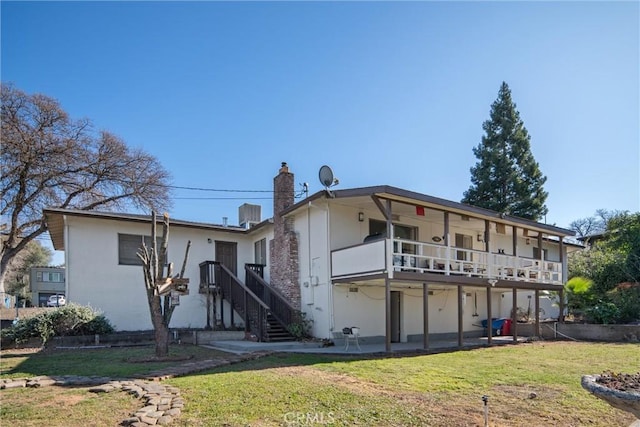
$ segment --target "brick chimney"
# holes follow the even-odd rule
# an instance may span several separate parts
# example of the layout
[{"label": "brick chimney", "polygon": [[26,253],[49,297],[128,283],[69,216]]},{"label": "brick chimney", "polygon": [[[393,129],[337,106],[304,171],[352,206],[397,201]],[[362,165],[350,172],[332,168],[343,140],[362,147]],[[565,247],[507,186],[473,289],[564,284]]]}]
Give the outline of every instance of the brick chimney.
[{"label": "brick chimney", "polygon": [[274,179],[274,204],[273,208],[274,220],[274,237],[270,244],[270,276],[271,284],[283,294],[295,308],[300,309],[301,302],[299,279],[298,240],[294,228],[294,221],[292,217],[286,219],[281,216],[282,212],[294,204],[294,175],[290,173],[287,164],[283,162],[278,174]]}]

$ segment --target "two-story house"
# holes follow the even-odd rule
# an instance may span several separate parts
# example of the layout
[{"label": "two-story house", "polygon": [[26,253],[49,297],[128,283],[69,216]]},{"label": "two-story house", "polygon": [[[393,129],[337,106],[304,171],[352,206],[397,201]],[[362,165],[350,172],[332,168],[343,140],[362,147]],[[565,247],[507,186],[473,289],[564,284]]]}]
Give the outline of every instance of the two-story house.
[{"label": "two-story house", "polygon": [[[251,227],[205,224],[172,220],[169,251],[170,261],[179,262],[188,239],[193,244],[186,276],[191,278],[191,293],[180,298],[180,307],[174,313],[173,327],[209,327],[240,324],[263,340],[277,339],[277,325],[287,326],[298,321],[297,311],[304,313],[316,338],[333,338],[346,326],[359,326],[361,336],[370,342],[385,342],[388,351],[393,342],[422,341],[426,349],[430,338],[456,337],[461,345],[465,337],[483,334],[482,322],[506,311],[513,314],[512,335],[516,337],[515,310],[519,293],[530,292],[533,296],[535,313],[539,313],[539,298],[542,291],[562,292],[567,270],[567,248],[563,238],[573,235],[573,231],[389,186],[320,191],[295,203],[293,175],[284,162],[274,181],[274,218]],[[135,251],[150,232],[149,216],[49,209],[44,211],[55,248],[64,249],[67,272],[67,300],[101,308],[119,329],[150,329],[150,323],[142,281],[142,271],[135,259]]]}]

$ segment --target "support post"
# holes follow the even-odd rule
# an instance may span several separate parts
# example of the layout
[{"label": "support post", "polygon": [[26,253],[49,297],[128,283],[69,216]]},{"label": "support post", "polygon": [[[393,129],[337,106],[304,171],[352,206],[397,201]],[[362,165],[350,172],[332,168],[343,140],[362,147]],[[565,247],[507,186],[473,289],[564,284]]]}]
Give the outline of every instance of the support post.
[{"label": "support post", "polygon": [[563,289],[558,290],[559,304],[559,313],[558,322],[560,323],[564,323],[564,312],[565,308],[564,303],[564,293]]},{"label": "support post", "polygon": [[513,287],[512,294],[512,326],[511,324],[513,338],[513,342],[517,342],[517,289]]},{"label": "support post", "polygon": [[486,290],[487,294],[486,298],[488,323],[487,324],[487,331],[488,345],[492,344],[492,308],[492,301],[491,288],[489,285]]},{"label": "support post", "polygon": [[424,350],[428,350],[429,346],[429,321],[428,316],[429,318],[428,301],[428,284],[423,282],[423,346]]},{"label": "support post", "polygon": [[540,308],[539,291],[537,288],[535,291],[535,335],[536,337],[540,337],[541,333],[540,332]]},{"label": "support post", "polygon": [[451,256],[450,237],[449,232],[450,234],[449,225],[449,212],[445,211],[444,214],[444,244],[446,248],[445,265],[445,275],[449,275],[450,273]]},{"label": "support post", "polygon": [[458,347],[463,348],[463,294],[464,290],[462,285],[458,285],[457,287],[458,323]]},{"label": "support post", "polygon": [[567,273],[567,269],[565,265],[565,249],[563,240],[563,236],[558,236],[559,240],[559,259],[561,271],[559,276],[559,280],[560,280],[562,285],[564,285],[566,281]]},{"label": "support post", "polygon": [[392,207],[391,200],[386,200],[386,210],[387,214],[386,219],[386,226],[389,251],[387,264],[387,277],[385,277],[385,351],[390,354],[391,351],[391,292],[390,288],[393,275],[393,242],[394,236],[392,218]]},{"label": "support post", "polygon": [[230,315],[230,327],[233,328],[234,328],[235,324],[234,319],[234,303],[233,294],[231,290],[230,292],[230,308],[231,306]]},{"label": "support post", "polygon": [[391,307],[390,280],[387,276],[385,279],[385,350],[387,353],[391,352]]},{"label": "support post", "polygon": [[490,222],[489,220],[485,220],[485,229],[484,234],[485,248],[485,252],[490,252]]}]

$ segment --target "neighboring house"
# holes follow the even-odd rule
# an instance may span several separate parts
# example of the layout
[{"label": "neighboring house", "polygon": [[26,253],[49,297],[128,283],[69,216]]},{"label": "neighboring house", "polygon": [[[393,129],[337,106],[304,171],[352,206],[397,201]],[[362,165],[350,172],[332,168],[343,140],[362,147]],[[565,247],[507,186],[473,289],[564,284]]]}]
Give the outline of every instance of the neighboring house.
[{"label": "neighboring house", "polygon": [[65,295],[65,268],[59,267],[36,266],[30,269],[29,284],[31,295],[31,302],[34,307],[46,307],[49,297],[55,295]]},{"label": "neighboring house", "polygon": [[[567,275],[567,251],[578,247],[564,243],[564,238],[573,235],[573,231],[389,186],[379,186],[339,190],[322,190],[294,204],[294,176],[284,163],[274,181],[274,218],[251,227],[214,225],[172,220],[169,251],[170,262],[181,262],[187,240],[193,241],[186,276],[191,279],[190,294],[182,297],[172,320],[172,327],[212,327],[217,319],[227,326],[242,324],[260,339],[273,341],[277,324],[300,323],[296,310],[303,312],[312,325],[312,334],[319,338],[336,338],[346,326],[359,326],[361,336],[370,342],[383,341],[389,350],[391,342],[423,341],[426,348],[429,337],[457,337],[461,344],[464,337],[483,334],[481,320],[513,312],[522,293],[532,294],[534,313],[539,311],[541,291],[561,291]],[[140,266],[136,266],[135,250],[150,232],[149,216],[49,209],[44,211],[55,249],[65,249],[68,301],[89,304],[104,311],[118,329],[147,329],[151,327]]]},{"label": "neighboring house", "polygon": [[602,232],[594,233],[589,235],[583,236],[577,238],[575,239],[581,242],[588,248],[590,248],[599,241],[604,240],[607,236],[606,230]]}]

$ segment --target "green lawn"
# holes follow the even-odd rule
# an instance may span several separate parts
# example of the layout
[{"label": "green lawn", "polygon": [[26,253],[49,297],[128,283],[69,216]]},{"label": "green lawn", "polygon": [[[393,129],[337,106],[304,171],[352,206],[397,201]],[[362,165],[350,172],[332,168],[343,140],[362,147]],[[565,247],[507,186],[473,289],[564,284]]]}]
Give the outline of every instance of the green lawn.
[{"label": "green lawn", "polygon": [[[172,425],[187,426],[227,425],[232,426],[322,425],[403,426],[474,426],[483,424],[482,395],[489,395],[490,425],[495,426],[597,426],[628,425],[634,420],[630,415],[612,408],[583,390],[580,385],[580,375],[611,370],[622,372],[638,372],[640,368],[640,347],[636,344],[619,344],[539,342],[431,355],[366,359],[342,356],[280,354],[167,381],[181,389],[187,403],[182,416]],[[85,352],[34,355],[10,368],[2,361],[3,376],[35,371],[43,373],[50,369],[64,369],[69,373],[92,368],[95,375],[109,375],[110,364],[125,365],[122,355],[114,356],[111,350],[93,350],[84,367],[61,364],[61,358],[73,359],[78,362]],[[22,390],[1,390],[0,423],[15,422],[17,413],[27,417],[42,404],[36,398],[44,389],[26,393]],[[48,425],[65,425],[65,412],[80,413],[84,410],[76,404],[49,409]],[[120,393],[100,397],[107,407],[124,396]],[[81,389],[75,399],[89,407],[93,404]],[[98,419],[112,419],[111,425],[117,424],[119,415],[105,413],[103,418],[97,412]],[[150,368],[134,363],[135,367],[118,367],[117,372]],[[208,350],[182,346],[199,352]]]},{"label": "green lawn", "polygon": [[[154,353],[154,346],[141,346],[139,347],[131,347],[79,350],[75,349],[41,352],[33,354],[9,352],[0,358],[0,378],[20,378],[47,375],[68,375],[122,377],[128,377],[138,374],[143,374],[170,366],[181,362],[132,363],[138,360],[152,357]],[[207,359],[223,356],[224,353],[189,345],[172,345],[168,356],[178,358],[191,358],[182,362],[183,363],[194,360]]]}]

